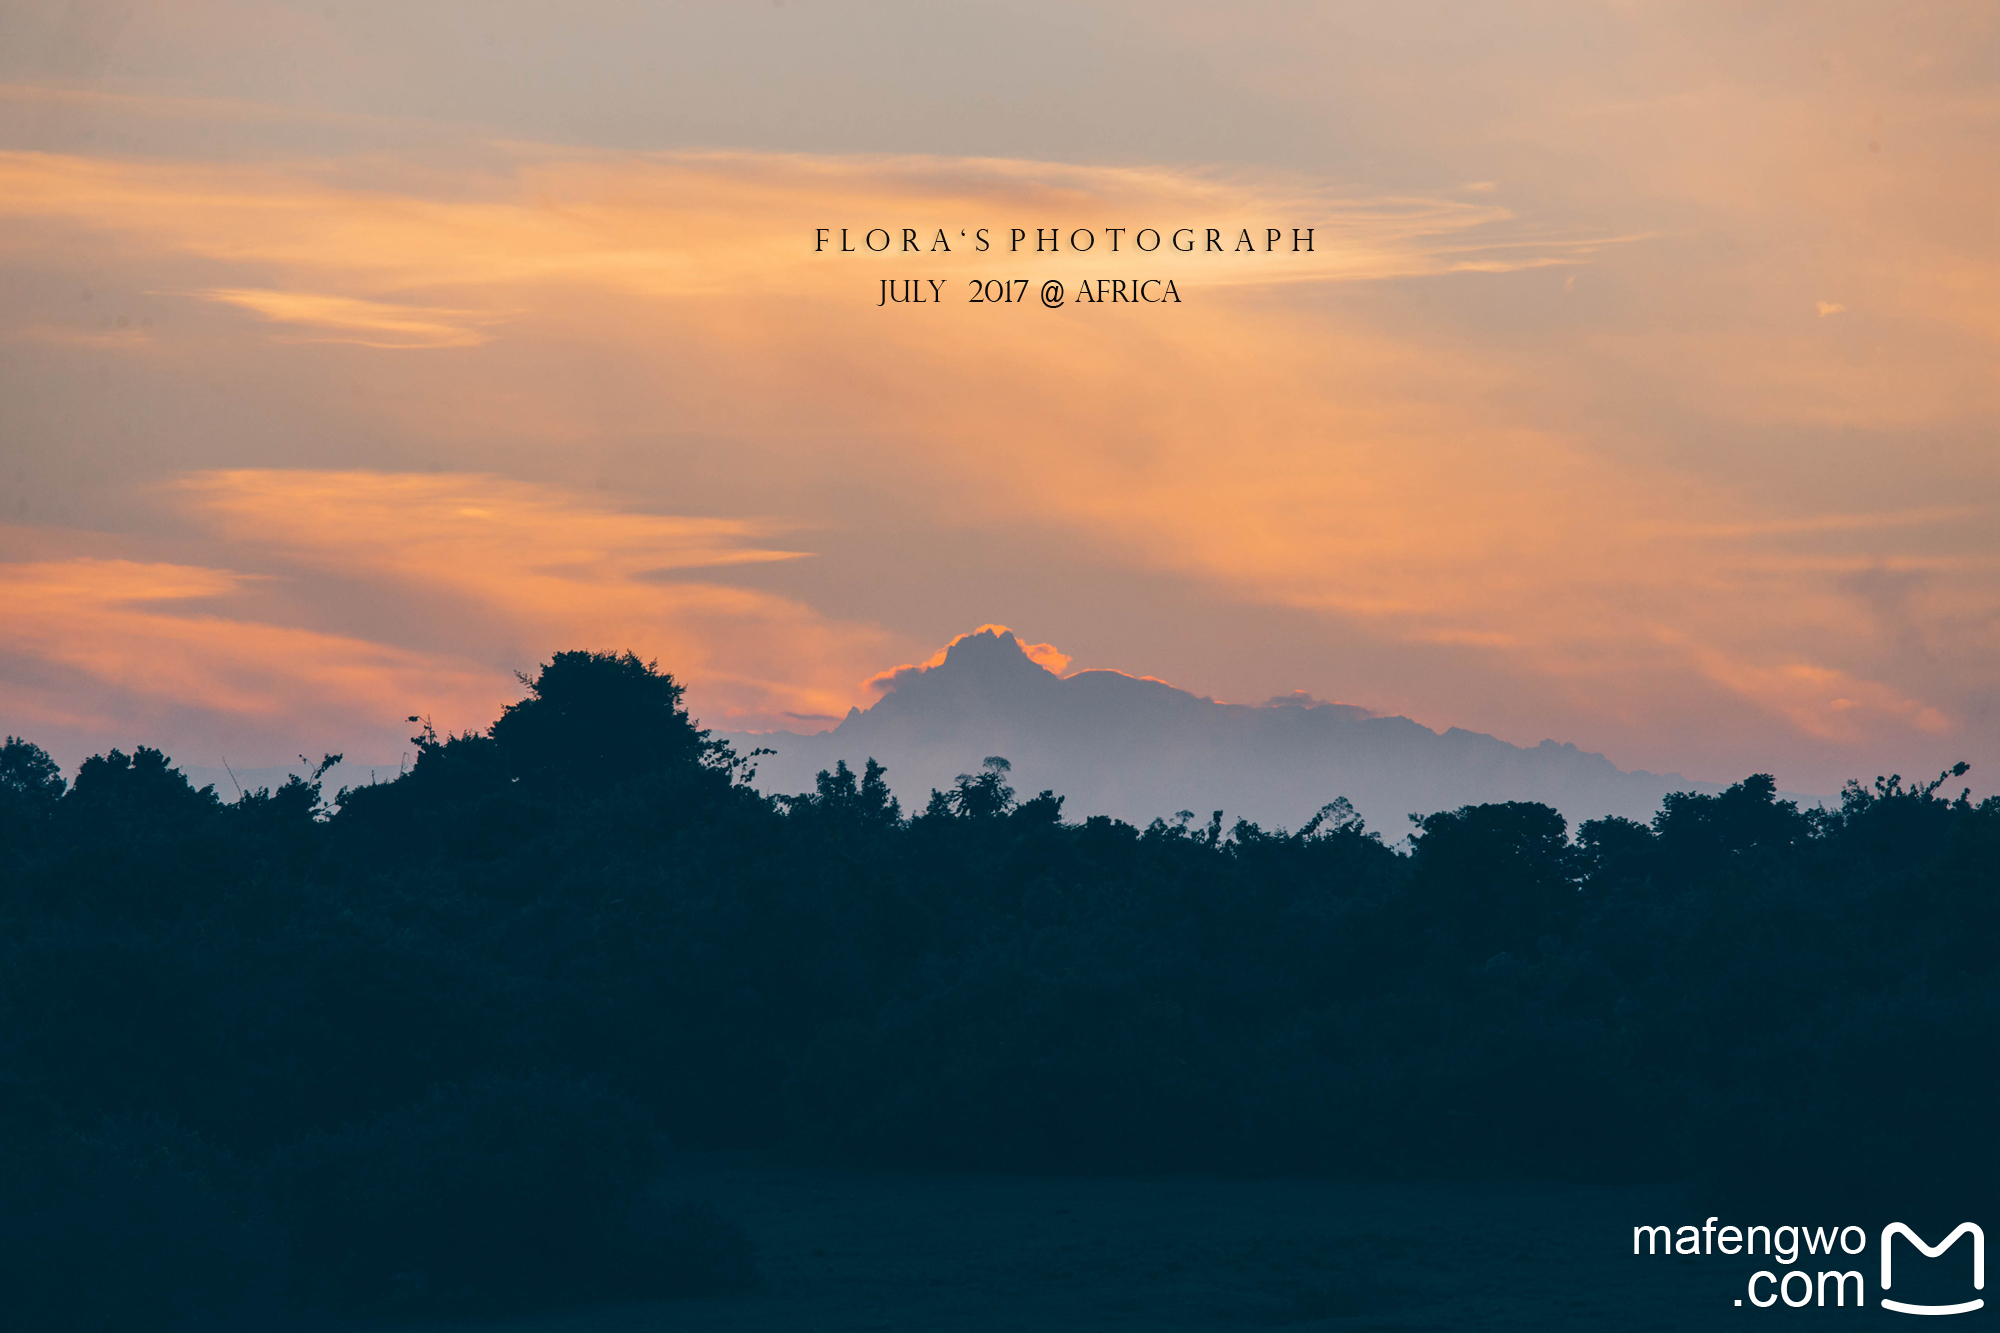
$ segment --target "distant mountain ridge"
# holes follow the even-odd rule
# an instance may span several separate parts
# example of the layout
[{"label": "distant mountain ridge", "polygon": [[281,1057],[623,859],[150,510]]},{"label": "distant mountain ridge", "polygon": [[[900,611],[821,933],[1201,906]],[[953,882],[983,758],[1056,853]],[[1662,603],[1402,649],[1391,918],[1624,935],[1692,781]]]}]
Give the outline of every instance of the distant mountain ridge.
[{"label": "distant mountain ridge", "polygon": [[1187,809],[1203,820],[1216,808],[1266,825],[1296,828],[1327,802],[1342,796],[1392,842],[1408,830],[1407,815],[1501,800],[1543,801],[1575,821],[1612,814],[1648,820],[1670,790],[1719,790],[1672,774],[1623,771],[1603,756],[1548,739],[1530,749],[1457,727],[1438,733],[1410,719],[1343,704],[1280,697],[1262,705],[1221,704],[1156,680],[1101,669],[1061,676],[1032,660],[1015,634],[993,626],[955,639],[938,664],[899,670],[885,681],[883,698],[823,734],[719,733],[744,753],[761,746],[777,751],[759,758],[757,787],[773,794],[811,790],[814,774],[842,759],[857,770],[870,756],[887,765],[889,782],[908,810],[991,754],[1012,762],[1011,782],[1024,797],[1046,788],[1066,796],[1065,817],[1107,814],[1140,823]]}]

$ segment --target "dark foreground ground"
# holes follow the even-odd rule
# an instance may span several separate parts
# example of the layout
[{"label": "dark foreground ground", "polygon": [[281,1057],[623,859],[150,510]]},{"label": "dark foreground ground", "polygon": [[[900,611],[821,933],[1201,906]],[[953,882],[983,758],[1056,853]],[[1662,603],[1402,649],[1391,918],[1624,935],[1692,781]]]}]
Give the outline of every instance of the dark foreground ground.
[{"label": "dark foreground ground", "polygon": [[[752,1154],[691,1156],[684,1164],[686,1188],[744,1224],[758,1244],[764,1278],[749,1296],[602,1308],[480,1326],[482,1333],[623,1333],[627,1330],[952,1330],[1551,1329],[1674,1330],[1798,1323],[1877,1327],[1882,1311],[1735,1307],[1753,1265],[1738,1259],[1633,1258],[1632,1225],[1702,1219],[1683,1191],[1675,1188],[1590,1188],[1538,1185],[1422,1186],[1196,1179],[1072,1179],[904,1175],[801,1168]],[[467,1325],[400,1325],[397,1333],[466,1333]],[[1991,1311],[1956,1324],[1983,1327]]]}]

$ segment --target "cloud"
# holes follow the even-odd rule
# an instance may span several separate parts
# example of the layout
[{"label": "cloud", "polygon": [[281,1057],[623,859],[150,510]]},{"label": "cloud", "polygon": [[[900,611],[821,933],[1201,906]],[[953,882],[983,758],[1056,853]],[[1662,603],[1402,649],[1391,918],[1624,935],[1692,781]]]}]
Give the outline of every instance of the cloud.
[{"label": "cloud", "polygon": [[579,590],[593,589],[607,598],[664,596],[664,591],[636,581],[645,574],[801,558],[804,553],[742,544],[767,533],[769,525],[741,519],[653,515],[611,510],[554,488],[487,475],[242,469],[195,474],[175,480],[167,489],[225,537],[277,547],[329,567],[386,572],[459,591],[490,603],[537,615],[575,607]]},{"label": "cloud", "polygon": [[1850,741],[1864,734],[1869,712],[1902,720],[1928,735],[1944,735],[1954,728],[1943,712],[1918,700],[1907,698],[1879,682],[1860,680],[1838,669],[1797,661],[1761,665],[1732,660],[1718,652],[1697,653],[1703,671],[1731,690],[1754,699],[1786,716],[1800,730],[1817,737]]},{"label": "cloud", "polygon": [[704,571],[803,558],[803,553],[761,544],[772,525],[746,519],[674,516],[616,511],[563,490],[490,476],[254,470],[197,474],[174,482],[169,491],[220,538],[273,553],[308,569],[359,579],[396,592],[443,598],[451,618],[539,656],[564,646],[628,649],[659,659],[692,687],[711,721],[760,720],[778,713],[841,711],[885,636],[869,627],[839,624],[786,597],[701,578]]},{"label": "cloud", "polygon": [[478,311],[397,305],[321,293],[228,289],[188,293],[199,298],[245,308],[275,322],[308,327],[314,332],[288,335],[295,340],[343,342],[378,348],[433,348],[478,346],[492,337],[483,327],[502,316]]},{"label": "cloud", "polygon": [[[182,717],[178,739],[200,745],[199,734],[263,733],[267,743],[393,746],[404,714],[419,710],[452,727],[482,726],[519,692],[511,674],[567,646],[636,650],[691,684],[709,723],[773,723],[778,716],[844,710],[862,673],[894,648],[879,630],[831,621],[791,599],[702,580],[703,572],[800,556],[755,542],[768,526],[747,520],[612,511],[556,489],[485,476],[238,470],[178,478],[163,494],[240,563],[233,569],[154,561],[75,558],[0,564],[0,666],[23,680],[43,679],[8,722],[24,730],[35,720],[88,732]],[[60,692],[47,689],[48,667],[73,674]],[[352,630],[325,627],[345,615]]]},{"label": "cloud", "polygon": [[1071,656],[1058,650],[1054,644],[1045,642],[1031,644],[1017,638],[1024,655],[1046,670],[1058,675],[1063,674],[1072,660]]},{"label": "cloud", "polygon": [[[65,695],[71,706],[48,720],[61,723],[156,716],[162,709],[191,710],[265,724],[285,723],[326,734],[326,723],[406,712],[411,699],[441,700],[478,709],[506,698],[505,675],[444,654],[418,652],[348,636],[234,618],[216,608],[241,591],[253,577],[239,572],[156,562],[80,558],[0,564],[0,654],[18,664],[23,659],[52,665],[76,675]],[[100,694],[100,706],[74,710],[94,693]],[[29,712],[9,721],[24,728],[35,716]]]},{"label": "cloud", "polygon": [[[1439,197],[1341,193],[1299,175],[928,157],[821,157],[717,151],[614,155],[511,144],[478,170],[368,170],[368,163],[170,163],[0,151],[0,219],[89,228],[135,245],[276,268],[292,280],[274,289],[226,288],[206,294],[276,318],[357,330],[402,329],[413,321],[463,330],[478,310],[380,308],[372,296],[402,290],[521,288],[554,281],[662,296],[854,285],[855,267],[878,259],[858,242],[885,217],[895,219],[893,253],[904,262],[917,252],[931,272],[985,276],[998,255],[1022,263],[1011,233],[1059,217],[1057,250],[1033,253],[1038,272],[1074,281],[1109,262],[1142,263],[1136,233],[1153,228],[1156,260],[1171,261],[1184,284],[1248,286],[1506,271],[1577,262],[1626,238],[1526,224],[1503,206]],[[861,257],[814,249],[816,223],[850,229]],[[1271,227],[1283,233],[1274,253],[1233,253],[1245,231],[1267,248]],[[904,226],[918,234],[919,250],[904,251]],[[1189,250],[1175,251],[1172,235],[1183,228]],[[1081,254],[1068,242],[1081,235],[1092,244]],[[1211,250],[1210,228],[1227,248]]]}]

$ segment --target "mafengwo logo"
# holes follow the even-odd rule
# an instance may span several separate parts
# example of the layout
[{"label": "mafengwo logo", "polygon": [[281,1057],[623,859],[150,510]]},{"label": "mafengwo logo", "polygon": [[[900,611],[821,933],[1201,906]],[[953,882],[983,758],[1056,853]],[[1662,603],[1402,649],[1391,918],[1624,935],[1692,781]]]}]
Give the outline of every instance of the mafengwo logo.
[{"label": "mafengwo logo", "polygon": [[[1881,1287],[1886,1294],[1893,1286],[1894,1237],[1903,1236],[1926,1257],[1939,1258],[1960,1239],[1968,1235],[1972,1238],[1972,1288],[1983,1291],[1985,1270],[1984,1238],[1982,1229],[1972,1222],[1962,1223],[1936,1246],[1929,1245],[1905,1224],[1896,1221],[1883,1229],[1880,1242]],[[1903,1313],[1923,1315],[1949,1315],[1972,1312],[1984,1307],[1983,1297],[1947,1305],[1909,1304],[1885,1297],[1881,1301],[1883,1308]]]},{"label": "mafengwo logo", "polygon": [[[1720,1218],[1712,1215],[1701,1225],[1633,1227],[1633,1254],[1767,1258],[1775,1264],[1749,1273],[1744,1295],[1733,1299],[1737,1307],[1864,1308],[1868,1301],[1864,1258],[1869,1236],[1861,1226],[1717,1226]],[[1964,1221],[1933,1245],[1906,1223],[1890,1222],[1879,1234],[1879,1306],[1886,1311],[1911,1315],[1944,1317],[1982,1310],[1985,1273],[1984,1232],[1978,1224]],[[1969,1290],[1965,1285],[1958,1242],[1970,1237]],[[1902,1254],[1903,1288],[1896,1287],[1898,1251]],[[1915,1263],[1919,1260],[1947,1260],[1947,1267]],[[1921,1293],[1921,1301],[1897,1298]]]}]

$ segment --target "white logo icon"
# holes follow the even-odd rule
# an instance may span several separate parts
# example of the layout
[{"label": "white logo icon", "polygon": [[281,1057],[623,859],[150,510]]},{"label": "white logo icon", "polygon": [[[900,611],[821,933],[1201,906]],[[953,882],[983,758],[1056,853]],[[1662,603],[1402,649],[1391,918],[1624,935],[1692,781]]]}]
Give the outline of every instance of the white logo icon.
[{"label": "white logo icon", "polygon": [[[1976,1291],[1984,1289],[1984,1236],[1980,1226],[1970,1222],[1962,1223],[1937,1246],[1929,1245],[1904,1223],[1894,1222],[1885,1227],[1881,1234],[1881,1287],[1886,1292],[1892,1287],[1892,1240],[1897,1234],[1903,1236],[1926,1257],[1938,1258],[1963,1236],[1969,1233],[1973,1241],[1973,1286]],[[1975,1311],[1984,1307],[1983,1298],[1952,1305],[1920,1305],[1896,1301],[1885,1297],[1880,1302],[1885,1309],[1916,1315],[1950,1315]]]}]

